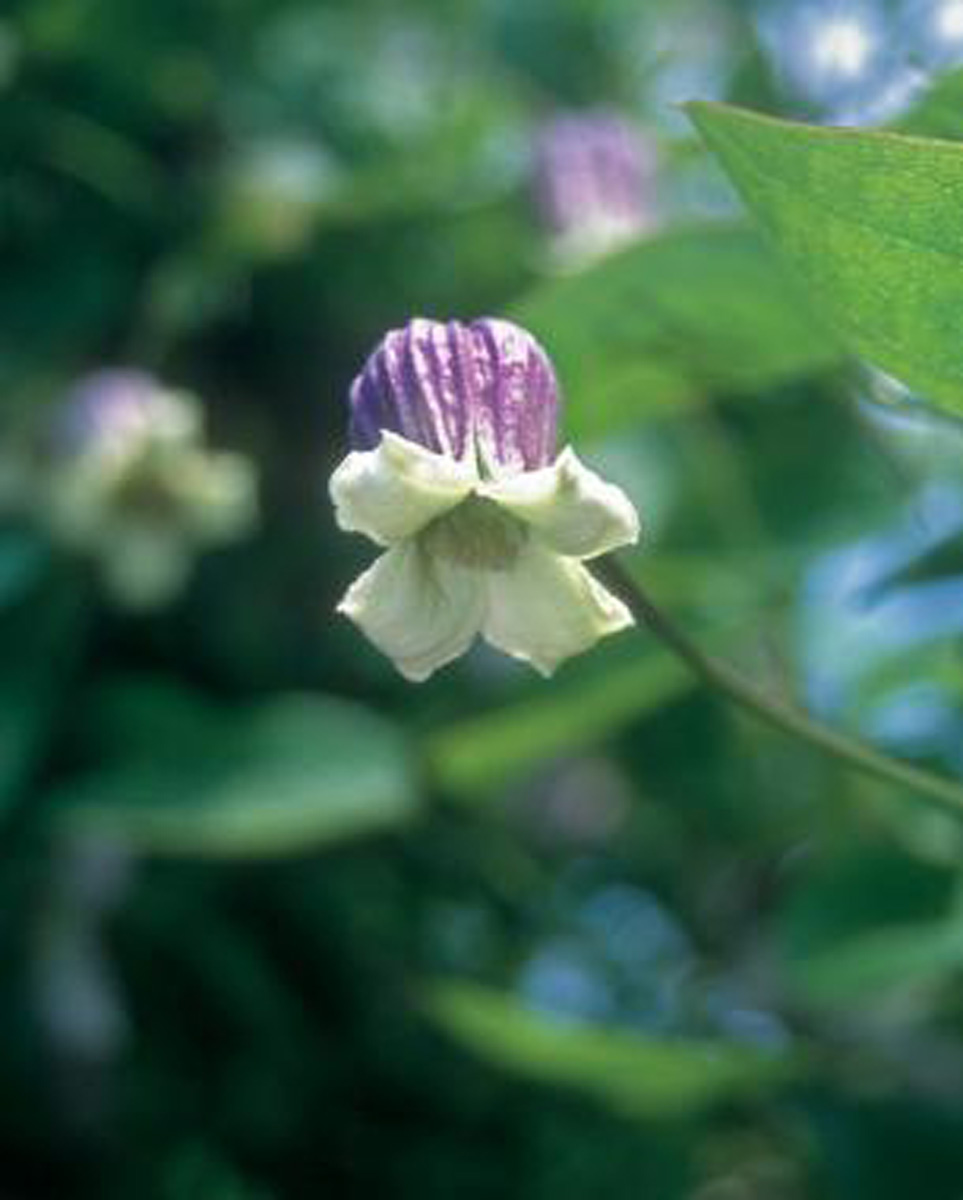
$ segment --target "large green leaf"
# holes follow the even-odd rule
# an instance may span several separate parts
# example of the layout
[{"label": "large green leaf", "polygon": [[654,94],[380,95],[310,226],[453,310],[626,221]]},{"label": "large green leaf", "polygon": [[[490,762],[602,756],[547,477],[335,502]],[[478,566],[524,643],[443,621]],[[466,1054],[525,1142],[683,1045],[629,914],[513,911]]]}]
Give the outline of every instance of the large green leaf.
[{"label": "large green leaf", "polygon": [[958,414],[963,412],[963,154],[963,146],[891,133],[815,127],[765,117],[729,106],[699,102],[689,107],[693,119],[781,253],[811,289],[824,315],[850,347],[932,401]]},{"label": "large green leaf", "polygon": [[569,754],[585,750],[633,721],[677,699],[693,687],[692,675],[673,658],[655,653],[650,653],[550,690],[531,699],[523,700],[492,713],[455,722],[440,731],[428,743],[429,762],[439,782],[451,792],[470,795],[502,784],[516,775],[561,754]]},{"label": "large green leaf", "polygon": [[572,438],[604,433],[716,393],[754,391],[830,367],[840,359],[840,348],[815,324],[770,251],[751,230],[729,224],[711,224],[673,232],[643,242],[578,274],[544,283],[512,308],[511,316],[543,339],[554,358],[567,399],[567,427]]},{"label": "large green leaf", "polygon": [[789,1056],[764,1053],[746,1046],[716,1039],[664,1038],[609,1030],[540,1015],[500,992],[468,984],[443,984],[430,989],[426,1002],[427,1011],[449,1032],[485,1058],[538,1082],[581,1090],[628,1115],[673,1117],[691,1114],[718,1103],[754,1094],[785,1080],[794,1068]]},{"label": "large green leaf", "polygon": [[243,708],[221,708],[178,688],[140,684],[112,688],[95,700],[89,742],[99,758],[97,768],[60,787],[52,799],[58,818],[70,824],[124,838],[143,851],[184,855],[255,856],[299,852],[392,826],[414,815],[416,796],[404,743],[393,726],[364,708],[332,698],[293,695]]}]

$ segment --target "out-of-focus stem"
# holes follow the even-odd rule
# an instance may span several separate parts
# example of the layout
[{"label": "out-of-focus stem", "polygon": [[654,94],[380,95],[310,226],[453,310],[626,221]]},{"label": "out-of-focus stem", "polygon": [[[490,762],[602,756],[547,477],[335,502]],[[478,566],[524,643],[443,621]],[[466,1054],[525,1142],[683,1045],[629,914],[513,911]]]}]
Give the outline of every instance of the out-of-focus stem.
[{"label": "out-of-focus stem", "polygon": [[599,572],[630,609],[640,625],[649,630],[711,688],[746,710],[787,734],[801,739],[853,769],[911,791],[963,817],[963,786],[948,778],[901,761],[833,729],[793,706],[769,694],[728,665],[705,654],[674,621],[653,602],[633,576],[612,556],[598,563]]}]

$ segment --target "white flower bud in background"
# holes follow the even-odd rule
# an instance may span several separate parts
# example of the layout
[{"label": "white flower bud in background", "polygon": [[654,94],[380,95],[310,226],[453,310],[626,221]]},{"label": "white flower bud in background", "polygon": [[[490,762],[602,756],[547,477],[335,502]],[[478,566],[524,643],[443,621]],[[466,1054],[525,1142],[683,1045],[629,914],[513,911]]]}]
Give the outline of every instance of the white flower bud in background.
[{"label": "white flower bud in background", "polygon": [[534,156],[534,192],[537,209],[551,239],[553,260],[562,267],[577,267],[613,251],[654,230],[658,223],[655,198],[656,154],[653,140],[621,115],[604,109],[562,114],[545,123],[539,131]]},{"label": "white flower bud in background", "polygon": [[337,194],[342,182],[341,171],[334,159],[323,147],[312,142],[291,139],[250,144],[229,159],[222,173],[221,184],[222,210],[219,217],[220,237],[230,245],[256,257],[269,259],[290,256],[303,249],[313,233],[323,206]]},{"label": "white flower bud in background", "polygon": [[943,70],[959,65],[963,60],[963,0],[909,0],[903,6],[900,35],[900,40],[908,49],[914,61],[927,70]]},{"label": "white flower bud in background", "polygon": [[107,369],[82,381],[69,393],[48,433],[41,468],[35,469],[30,508],[54,540],[95,560],[107,589],[121,606],[148,609],[171,600],[185,583],[197,554],[206,546],[232,541],[251,529],[258,513],[252,464],[239,454],[209,451],[204,447],[201,413],[197,400],[187,394],[166,389],[144,372]]},{"label": "white flower bud in background", "polygon": [[387,551],[350,588],[339,606],[410,681],[421,681],[466,651],[479,634],[491,645],[549,675],[559,663],[634,622],[627,608],[589,573],[582,561],[638,540],[638,516],[625,494],[584,466],[569,447],[555,457],[558,390],[545,350],[526,332],[506,321],[485,319],[466,324],[419,319],[387,334],[351,387],[351,451],[334,473],[330,487],[340,528],[365,534]]},{"label": "white flower bud in background", "polygon": [[761,5],[757,25],[774,74],[790,97],[797,100],[809,116],[837,125],[874,124],[890,119],[906,108],[925,81],[923,74],[906,59],[906,44],[898,35],[888,11],[878,0],[769,0]]}]

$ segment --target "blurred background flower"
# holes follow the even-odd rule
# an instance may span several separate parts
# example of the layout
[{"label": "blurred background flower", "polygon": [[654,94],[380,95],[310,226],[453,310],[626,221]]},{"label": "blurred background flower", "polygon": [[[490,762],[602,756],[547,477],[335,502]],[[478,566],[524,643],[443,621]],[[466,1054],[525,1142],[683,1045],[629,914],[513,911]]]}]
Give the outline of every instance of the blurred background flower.
[{"label": "blurred background flower", "polygon": [[199,404],[191,395],[167,390],[145,373],[129,370],[103,370],[77,383],[38,435],[39,443],[19,471],[19,506],[57,542],[96,561],[107,590],[120,606],[148,609],[169,602],[186,583],[194,558],[205,546],[221,544],[249,534],[256,520],[255,480],[250,463],[238,454],[205,450]]},{"label": "blurred background flower", "polygon": [[534,195],[539,212],[552,240],[552,256],[561,266],[576,267],[623,246],[657,227],[655,143],[618,112],[586,111],[558,115],[541,127],[534,153]]}]

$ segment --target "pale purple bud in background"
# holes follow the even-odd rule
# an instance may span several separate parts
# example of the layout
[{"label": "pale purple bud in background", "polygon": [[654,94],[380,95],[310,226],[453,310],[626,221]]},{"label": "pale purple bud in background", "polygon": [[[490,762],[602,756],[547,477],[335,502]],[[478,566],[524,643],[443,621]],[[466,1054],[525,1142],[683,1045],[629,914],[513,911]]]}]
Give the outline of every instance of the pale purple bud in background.
[{"label": "pale purple bud in background", "polygon": [[415,318],[404,327],[389,332],[368,359],[350,390],[350,438],[353,450],[374,450],[384,431],[393,432],[432,451],[454,459],[476,461],[483,474],[497,475],[506,471],[533,470],[550,464],[555,453],[559,388],[548,356],[532,335],[508,321],[482,318],[469,324]]},{"label": "pale purple bud in background", "polygon": [[114,367],[85,376],[69,389],[43,435],[43,449],[29,483],[29,509],[56,542],[97,560],[107,590],[122,607],[145,609],[168,602],[187,581],[193,561],[203,548],[235,540],[251,528],[257,517],[256,483],[252,465],[241,454],[210,450],[205,443],[201,403],[191,394],[169,388],[145,372]]},{"label": "pale purple bud in background", "polygon": [[103,1124],[110,1100],[110,1080],[118,1058],[125,1050],[131,1030],[123,990],[110,954],[108,930],[112,916],[124,902],[134,882],[137,863],[128,845],[98,833],[67,835],[59,845],[33,948],[33,1009],[44,1035],[64,1110],[79,1132],[90,1133]]},{"label": "pale purple bud in background", "polygon": [[578,757],[557,762],[527,781],[516,797],[511,795],[513,814],[530,839],[542,848],[553,849],[561,847],[593,850],[611,846],[624,830],[632,809],[631,790],[614,766],[602,758]]},{"label": "pale purple bud in background", "polygon": [[178,438],[193,435],[198,429],[198,418],[193,405],[180,395],[166,390],[148,373],[134,369],[110,368],[93,373],[81,379],[66,395],[59,417],[52,430],[54,452],[71,455],[80,453],[123,454],[148,437]]},{"label": "pale purple bud in background", "polygon": [[656,156],[653,141],[630,121],[606,109],[562,114],[548,121],[542,128],[536,142],[534,161],[534,189],[536,206],[559,251],[577,257],[589,257],[612,250],[651,230],[656,225],[655,196]]}]

